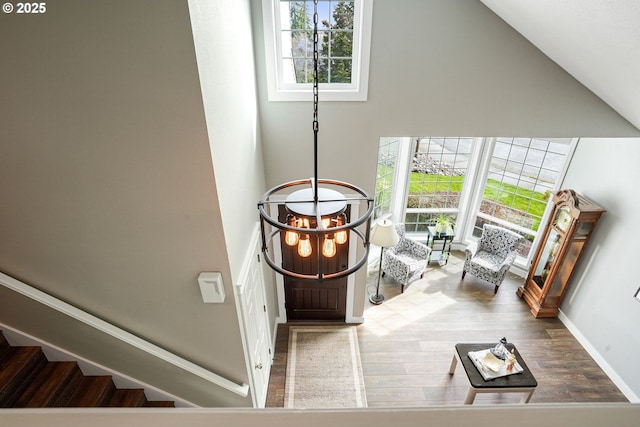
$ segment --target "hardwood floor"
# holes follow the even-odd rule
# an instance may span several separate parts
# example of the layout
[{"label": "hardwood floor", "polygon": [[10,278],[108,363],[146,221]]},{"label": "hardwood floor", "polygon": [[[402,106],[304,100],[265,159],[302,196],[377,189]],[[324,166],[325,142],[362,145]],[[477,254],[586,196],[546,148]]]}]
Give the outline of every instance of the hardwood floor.
[{"label": "hardwood floor", "polygon": [[[433,262],[421,280],[413,283],[400,295],[400,286],[386,278],[382,279],[380,289],[387,300],[377,307],[365,301],[365,322],[357,327],[368,407],[418,407],[462,404],[468,387],[466,375],[459,363],[454,375],[448,374],[455,344],[461,342],[496,342],[504,336],[517,347],[539,384],[530,403],[623,402],[628,401],[558,319],[534,319],[525,302],[516,296],[516,289],[525,280],[510,273],[495,296],[492,285],[467,274],[464,281],[460,281],[464,254],[457,252],[452,255],[447,266],[441,266]],[[267,407],[283,407],[288,343],[288,324],[279,325],[267,399]],[[518,403],[521,395],[515,394],[478,394],[475,404]],[[368,292],[374,292],[377,275],[373,274],[369,279]]]}]

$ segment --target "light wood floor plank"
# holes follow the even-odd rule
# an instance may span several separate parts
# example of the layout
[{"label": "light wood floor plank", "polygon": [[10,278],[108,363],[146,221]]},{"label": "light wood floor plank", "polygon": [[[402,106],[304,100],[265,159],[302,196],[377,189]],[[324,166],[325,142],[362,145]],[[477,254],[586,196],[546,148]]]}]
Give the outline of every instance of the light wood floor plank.
[{"label": "light wood floor plank", "polygon": [[[377,307],[365,301],[365,322],[357,327],[368,405],[372,407],[418,407],[448,405],[461,405],[467,392],[468,382],[460,364],[453,376],[448,374],[455,344],[461,342],[495,342],[503,336],[515,344],[540,385],[531,399],[532,403],[619,402],[628,401],[578,342],[558,319],[534,319],[525,302],[516,296],[516,289],[524,282],[522,278],[509,274],[495,296],[492,285],[468,275],[460,281],[464,254],[455,252],[445,267],[432,262],[422,280],[412,284],[400,295],[400,286],[385,277],[381,283],[381,292],[386,298],[385,302]],[[283,407],[284,392],[289,325],[279,325],[267,399],[267,407]],[[515,394],[478,394],[475,404],[495,404],[518,403],[522,395]],[[377,275],[371,274],[368,292],[374,291]]]}]

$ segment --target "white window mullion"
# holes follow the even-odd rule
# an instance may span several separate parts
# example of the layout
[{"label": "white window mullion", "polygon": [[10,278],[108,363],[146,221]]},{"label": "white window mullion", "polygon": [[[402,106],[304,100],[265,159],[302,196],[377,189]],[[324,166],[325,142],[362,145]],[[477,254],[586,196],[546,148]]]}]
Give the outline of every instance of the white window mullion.
[{"label": "white window mullion", "polygon": [[560,173],[560,178],[557,183],[555,190],[556,191],[560,190],[563,186],[565,177],[569,167],[572,160],[580,138],[572,138],[569,147],[568,153],[566,154],[567,160],[566,160],[562,169]]},{"label": "white window mullion", "polygon": [[456,223],[456,241],[465,242],[470,242],[473,229],[473,224],[475,220],[475,213],[478,209],[482,197],[481,193],[484,180],[486,180],[487,168],[483,166],[486,165],[486,159],[487,147],[491,145],[490,138],[475,138],[472,154],[470,161],[461,196],[461,202],[459,206],[459,210],[458,219]]},{"label": "white window mullion", "polygon": [[414,138],[408,137],[402,137],[400,141],[396,171],[394,182],[394,189],[392,197],[392,220],[397,223],[404,222],[405,212],[407,202],[409,181],[411,173],[411,165],[413,148],[415,143]]}]

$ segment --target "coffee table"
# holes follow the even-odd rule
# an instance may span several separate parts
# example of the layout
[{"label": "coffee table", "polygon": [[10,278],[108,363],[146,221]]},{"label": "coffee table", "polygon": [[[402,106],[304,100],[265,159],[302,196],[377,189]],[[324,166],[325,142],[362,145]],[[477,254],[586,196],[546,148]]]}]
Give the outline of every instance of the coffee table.
[{"label": "coffee table", "polygon": [[459,359],[469,380],[470,386],[465,399],[464,404],[472,404],[477,393],[525,393],[520,403],[528,403],[530,400],[537,386],[537,382],[514,345],[510,343],[506,343],[506,348],[514,353],[518,364],[523,368],[523,372],[503,377],[487,380],[484,379],[468,355],[468,352],[473,351],[485,350],[494,347],[497,343],[456,343],[452,362],[449,370],[449,374],[453,375]]}]

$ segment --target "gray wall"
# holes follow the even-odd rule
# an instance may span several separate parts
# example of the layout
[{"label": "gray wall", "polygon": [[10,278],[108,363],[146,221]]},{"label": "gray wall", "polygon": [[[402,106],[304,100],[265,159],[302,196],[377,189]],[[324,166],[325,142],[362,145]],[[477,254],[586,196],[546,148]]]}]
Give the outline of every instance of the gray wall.
[{"label": "gray wall", "polygon": [[[538,136],[561,137],[590,136],[637,136],[640,132],[527,41],[477,0],[374,0],[368,102],[322,102],[322,90],[319,96],[320,149],[319,163],[321,176],[345,180],[373,190],[377,144],[380,136]],[[307,177],[312,173],[312,102],[269,102],[267,98],[262,31],[261,1],[254,1],[258,82],[267,185],[272,186],[289,180]]]},{"label": "gray wall", "polygon": [[[0,15],[0,146],[0,270],[237,382],[248,382],[232,289],[232,274],[224,238],[238,226],[225,230],[216,182],[229,176],[214,177],[211,152],[216,145],[229,143],[224,135],[210,141],[205,117],[187,1],[83,1],[63,0],[49,2],[46,14],[38,16],[7,14]],[[140,361],[129,361],[117,346],[93,346],[104,339],[60,320],[6,292],[0,300],[0,320],[96,361],[138,378]],[[222,391],[219,387],[196,385],[185,395],[185,386],[171,383],[161,369],[145,373],[140,379],[202,405],[250,406],[250,401]],[[222,271],[228,298],[223,304],[203,304],[196,280],[200,271]],[[245,2],[238,9],[238,22],[249,22],[248,8]],[[244,120],[236,107],[225,119]],[[232,245],[235,266],[242,248]],[[21,317],[14,307],[25,307]],[[243,135],[243,146],[252,136]]]},{"label": "gray wall", "polygon": [[264,172],[258,128],[255,70],[253,47],[251,36],[251,18],[248,0],[237,0],[231,3],[221,0],[189,0],[193,30],[212,158],[229,259],[234,279],[239,274],[248,242],[251,238],[252,226],[257,224],[257,209],[255,205],[264,192]]},{"label": "gray wall", "polygon": [[[265,183],[256,94],[256,82],[251,23],[250,0],[238,0],[231,2],[224,0],[189,0],[189,4],[212,160],[227,252],[234,285],[238,281],[241,271],[246,264],[254,261],[254,252],[247,253],[247,248],[258,226],[257,202],[265,191]],[[269,270],[265,275],[265,290],[271,337],[275,336],[275,319],[279,315],[273,274]]]},{"label": "gray wall", "polygon": [[[551,137],[602,136],[638,136],[639,131],[521,36],[477,0],[374,0],[368,102],[322,102],[322,90],[319,95],[319,174],[321,178],[332,178],[354,183],[370,192],[374,189],[378,140],[382,136],[526,136]],[[261,1],[253,1],[257,78],[267,185],[272,186],[291,180],[309,177],[312,173],[312,102],[269,102],[267,97],[262,30]],[[364,271],[359,271],[356,294],[364,296]],[[355,316],[362,314],[364,298],[356,298]]]},{"label": "gray wall", "polygon": [[640,323],[640,302],[632,298],[640,284],[635,267],[638,257],[637,243],[640,239],[640,231],[637,220],[640,209],[640,191],[637,186],[640,181],[640,139],[636,138],[582,138],[579,143],[564,183],[563,187],[573,189],[603,206],[607,211],[599,222],[590,243],[585,252],[561,306],[562,311],[608,365],[621,377],[636,396],[640,396],[640,374],[630,361],[635,359],[640,349],[640,335],[637,330]]}]

